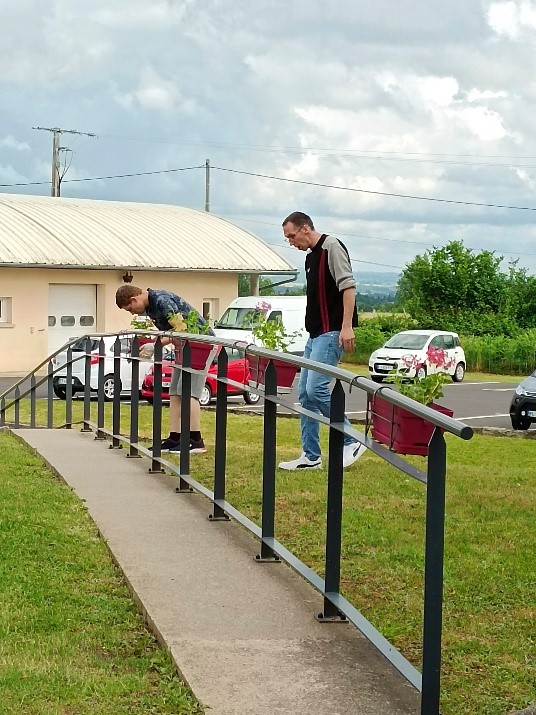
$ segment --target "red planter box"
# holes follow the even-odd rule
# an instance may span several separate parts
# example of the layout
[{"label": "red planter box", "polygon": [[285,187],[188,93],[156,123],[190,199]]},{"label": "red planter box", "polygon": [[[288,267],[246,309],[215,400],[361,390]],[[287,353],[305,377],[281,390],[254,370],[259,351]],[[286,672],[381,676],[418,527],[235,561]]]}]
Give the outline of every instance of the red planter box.
[{"label": "red planter box", "polygon": [[[276,382],[278,388],[291,388],[298,369],[297,367],[281,361],[275,360],[273,362],[276,369]],[[250,378],[252,383],[259,384],[265,384],[265,374],[269,361],[267,358],[257,357],[248,357],[249,364]]]},{"label": "red planter box", "polygon": [[[189,341],[189,345],[191,353],[191,368],[198,370],[204,370],[208,367],[207,363],[214,346],[207,343],[200,343]],[[175,346],[177,364],[182,364],[182,358],[185,341],[178,341]]]},{"label": "red planter box", "polygon": [[[427,456],[430,441],[435,428],[433,424],[403,409],[389,403],[377,395],[375,398],[369,399],[369,404],[372,427],[372,437],[377,441],[388,446],[393,451],[401,454]],[[453,411],[433,402],[429,407],[448,416],[453,416]]]}]

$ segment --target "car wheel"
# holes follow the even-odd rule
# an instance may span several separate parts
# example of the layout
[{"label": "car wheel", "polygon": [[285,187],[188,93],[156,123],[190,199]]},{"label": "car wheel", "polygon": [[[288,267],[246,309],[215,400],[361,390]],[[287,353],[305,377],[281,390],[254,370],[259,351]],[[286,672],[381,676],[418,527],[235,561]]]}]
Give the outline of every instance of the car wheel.
[{"label": "car wheel", "polygon": [[419,381],[425,378],[427,374],[426,368],[424,365],[420,365],[416,370],[415,379],[417,381]]},{"label": "car wheel", "polygon": [[244,391],[243,396],[244,400],[246,404],[253,405],[258,403],[261,398],[261,395],[253,393],[254,392]]},{"label": "car wheel", "polygon": [[66,400],[66,388],[61,386],[53,386],[53,390],[55,394],[58,398],[62,400]]},{"label": "car wheel", "polygon": [[371,380],[376,383],[382,383],[384,379],[382,376],[371,376]]},{"label": "car wheel", "polygon": [[[114,393],[114,378],[113,374],[109,374],[104,377],[103,383],[104,401],[108,402],[113,401]],[[121,392],[122,387],[119,381],[119,392]]]},{"label": "car wheel", "polygon": [[212,398],[212,392],[210,387],[206,382],[199,400],[199,404],[202,406],[208,406]]},{"label": "car wheel", "polygon": [[464,364],[461,362],[456,365],[456,367],[454,373],[452,376],[452,380],[455,382],[462,382],[464,378],[465,374],[465,368]]},{"label": "car wheel", "polygon": [[153,404],[153,398],[151,397],[145,397],[147,398],[144,398],[147,402],[150,406],[151,405]]},{"label": "car wheel", "polygon": [[532,421],[523,419],[511,417],[512,428],[515,430],[528,430]]}]

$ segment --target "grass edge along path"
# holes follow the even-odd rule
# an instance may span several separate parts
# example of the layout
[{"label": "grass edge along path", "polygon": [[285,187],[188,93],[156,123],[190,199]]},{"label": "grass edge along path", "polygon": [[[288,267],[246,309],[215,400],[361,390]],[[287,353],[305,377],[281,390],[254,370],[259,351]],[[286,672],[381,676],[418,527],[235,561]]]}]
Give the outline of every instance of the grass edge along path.
[{"label": "grass edge along path", "polygon": [[160,647],[146,626],[105,544],[83,505],[69,488],[54,475],[40,458],[6,431],[0,431],[0,698],[2,715],[146,715],[196,715],[203,712],[186,685],[181,682],[170,655]]}]

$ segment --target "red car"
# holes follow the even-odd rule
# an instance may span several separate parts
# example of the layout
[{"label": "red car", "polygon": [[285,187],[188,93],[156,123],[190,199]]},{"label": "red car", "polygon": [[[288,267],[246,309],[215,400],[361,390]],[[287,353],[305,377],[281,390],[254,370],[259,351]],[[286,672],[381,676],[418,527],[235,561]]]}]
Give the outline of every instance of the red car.
[{"label": "red car", "polygon": [[[229,360],[228,365],[228,379],[247,385],[250,378],[249,373],[248,361],[239,351],[233,348],[226,348]],[[217,362],[214,362],[209,368],[203,392],[199,401],[202,406],[207,406],[216,395],[217,387]],[[154,365],[146,375],[141,388],[141,395],[152,405],[153,397]],[[173,369],[171,363],[162,365],[162,400],[169,400],[169,388],[171,381]],[[252,393],[247,390],[243,390],[232,385],[227,385],[227,395],[242,395],[247,404],[256,404],[260,399],[260,395]]]}]

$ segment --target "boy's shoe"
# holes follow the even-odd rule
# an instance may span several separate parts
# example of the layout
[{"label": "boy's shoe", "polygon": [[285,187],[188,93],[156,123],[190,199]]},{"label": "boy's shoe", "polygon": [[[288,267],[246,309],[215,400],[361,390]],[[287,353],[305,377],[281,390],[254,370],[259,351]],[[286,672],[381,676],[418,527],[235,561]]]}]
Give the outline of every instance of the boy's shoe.
[{"label": "boy's shoe", "polygon": [[306,457],[305,453],[302,453],[297,459],[286,462],[279,463],[279,468],[285,470],[291,471],[295,470],[318,469],[322,467],[322,461],[320,457],[314,460],[311,460]]},{"label": "boy's shoe", "polygon": [[[199,441],[190,440],[190,453],[203,453],[207,452],[203,439],[197,440]],[[181,448],[180,442],[172,446],[166,451],[173,454],[180,453]]]},{"label": "boy's shoe", "polygon": [[176,441],[169,438],[167,438],[162,441],[161,448],[161,452],[166,452],[175,451],[177,448],[180,452],[180,440]]},{"label": "boy's shoe", "polygon": [[349,467],[359,459],[363,455],[366,450],[365,446],[357,442],[343,446],[343,468]]},{"label": "boy's shoe", "polygon": [[[173,440],[169,438],[165,438],[161,443],[161,453],[170,451],[170,447],[174,447],[178,445],[179,445],[180,448],[180,440],[178,441]],[[151,445],[148,449],[150,450],[148,451],[153,451],[153,445]]]}]

